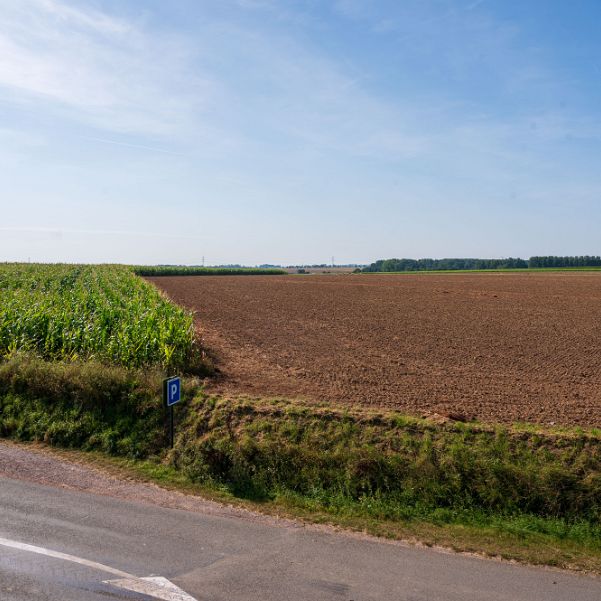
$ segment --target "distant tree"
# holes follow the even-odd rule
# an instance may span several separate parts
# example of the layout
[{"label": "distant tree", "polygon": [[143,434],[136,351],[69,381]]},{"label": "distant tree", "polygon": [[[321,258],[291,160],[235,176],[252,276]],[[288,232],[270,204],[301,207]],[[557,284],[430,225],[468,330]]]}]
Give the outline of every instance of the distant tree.
[{"label": "distant tree", "polygon": [[528,267],[528,262],[519,258],[495,259],[455,258],[449,258],[437,259],[425,258],[417,260],[404,258],[405,259],[391,258],[393,259],[378,260],[368,266],[363,268],[363,272],[392,272],[415,271],[458,270],[506,269],[524,269]]},{"label": "distant tree", "polygon": [[601,257],[597,256],[566,256],[562,257],[556,256],[534,256],[529,259],[528,264],[529,268],[554,268],[577,267],[597,267],[601,266]]}]

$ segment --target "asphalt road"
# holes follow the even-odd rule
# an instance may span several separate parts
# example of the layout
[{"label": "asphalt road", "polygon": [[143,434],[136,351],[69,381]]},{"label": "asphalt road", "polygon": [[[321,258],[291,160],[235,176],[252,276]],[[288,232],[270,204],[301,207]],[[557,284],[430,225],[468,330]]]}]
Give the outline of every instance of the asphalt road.
[{"label": "asphalt road", "polygon": [[[601,580],[552,570],[531,568],[393,543],[284,522],[208,512],[186,511],[35,483],[0,476],[0,539],[37,546],[51,552],[61,552],[140,577],[155,575],[164,576],[198,601],[476,601],[600,601]],[[105,582],[116,576],[85,565],[0,544],[0,600],[5,601],[77,601],[121,599],[149,600],[153,597],[125,591]]]}]

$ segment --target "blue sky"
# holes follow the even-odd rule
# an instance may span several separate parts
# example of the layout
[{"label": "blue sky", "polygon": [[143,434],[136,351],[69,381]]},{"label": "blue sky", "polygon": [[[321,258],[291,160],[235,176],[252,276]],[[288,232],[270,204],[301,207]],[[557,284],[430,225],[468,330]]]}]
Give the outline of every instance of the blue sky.
[{"label": "blue sky", "polygon": [[383,257],[528,256],[535,254],[600,254],[601,194],[601,2],[592,1],[432,0],[406,1],[146,0],[0,0],[0,260],[179,263],[276,263],[367,262]]}]

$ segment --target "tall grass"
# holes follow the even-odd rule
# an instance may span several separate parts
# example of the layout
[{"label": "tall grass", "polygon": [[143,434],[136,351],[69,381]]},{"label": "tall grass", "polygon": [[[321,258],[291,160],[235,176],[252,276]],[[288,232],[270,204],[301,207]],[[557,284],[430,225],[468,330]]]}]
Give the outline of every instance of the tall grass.
[{"label": "tall grass", "polygon": [[196,481],[211,480],[228,486],[237,494],[272,500],[282,494],[291,494],[334,512],[351,509],[381,519],[401,519],[428,516],[443,520],[462,520],[464,515],[482,512],[492,515],[526,515],[595,525],[597,535],[601,534],[601,437],[595,432],[529,431],[525,429],[459,423],[443,425],[386,411],[372,413],[366,410],[308,406],[298,402],[197,398],[188,403],[189,410],[181,424],[174,457],[181,469]]},{"label": "tall grass", "polygon": [[18,351],[32,352],[46,359],[94,359],[127,367],[158,365],[168,368],[186,368],[194,362],[195,348],[193,320],[191,315],[162,297],[154,287],[135,275],[131,268],[123,266],[4,264],[0,266],[0,355],[9,356]]}]

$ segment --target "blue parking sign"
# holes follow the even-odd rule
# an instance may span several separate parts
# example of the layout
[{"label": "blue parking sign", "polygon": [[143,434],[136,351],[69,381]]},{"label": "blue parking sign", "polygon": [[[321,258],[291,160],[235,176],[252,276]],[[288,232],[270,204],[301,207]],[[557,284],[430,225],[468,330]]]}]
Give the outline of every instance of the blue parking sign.
[{"label": "blue parking sign", "polygon": [[173,406],[181,400],[181,382],[179,377],[169,378],[166,382],[166,392],[165,399],[167,407]]}]

